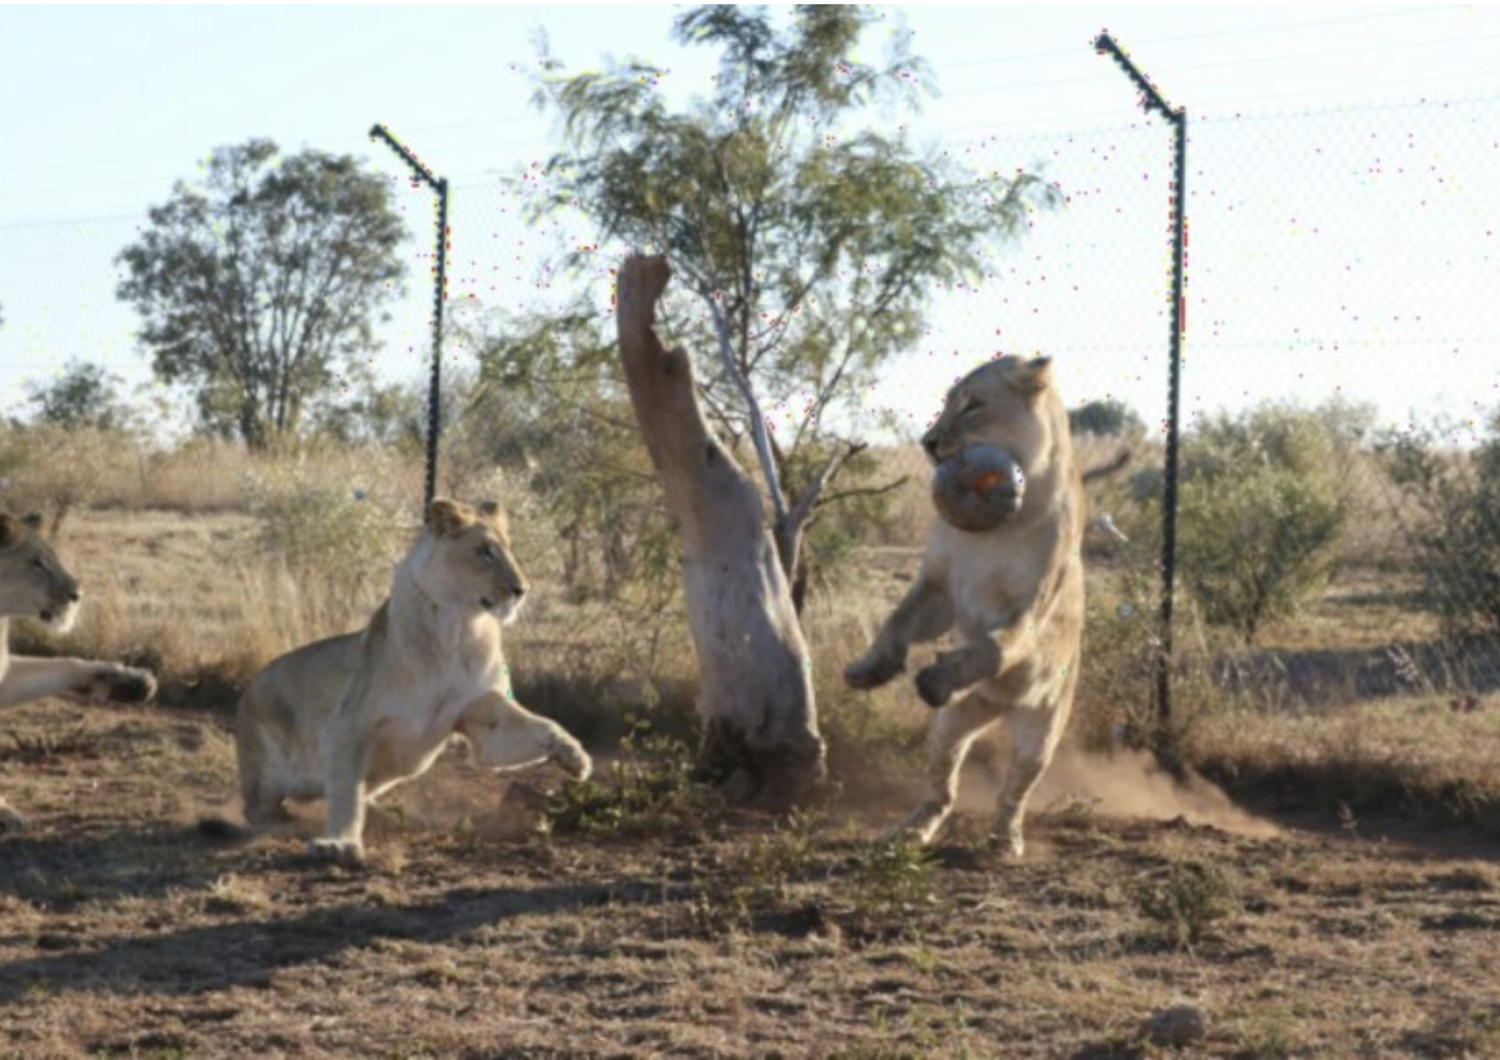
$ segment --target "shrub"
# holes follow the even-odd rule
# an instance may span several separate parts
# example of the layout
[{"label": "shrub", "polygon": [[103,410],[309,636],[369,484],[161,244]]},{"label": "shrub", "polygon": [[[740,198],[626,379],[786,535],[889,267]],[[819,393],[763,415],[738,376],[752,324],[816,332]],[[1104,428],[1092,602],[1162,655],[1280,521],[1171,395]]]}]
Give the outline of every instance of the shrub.
[{"label": "shrub", "polygon": [[1070,431],[1074,435],[1091,434],[1102,437],[1111,436],[1136,436],[1144,433],[1144,424],[1139,415],[1129,405],[1115,398],[1106,398],[1087,402],[1068,411]]},{"label": "shrub", "polygon": [[1264,405],[1235,417],[1224,415],[1206,421],[1185,444],[1179,500],[1178,535],[1179,572],[1208,623],[1232,628],[1250,643],[1266,621],[1290,615],[1325,586],[1334,565],[1347,507],[1345,474],[1358,434],[1329,427],[1325,410],[1309,411],[1275,405]]},{"label": "shrub", "polygon": [[704,812],[712,809],[712,794],[694,784],[691,750],[675,738],[653,733],[647,723],[635,720],[632,729],[621,742],[621,755],[608,766],[608,780],[570,781],[544,809],[540,830],[545,834],[650,834],[679,831],[701,822]]},{"label": "shrub", "polygon": [[753,927],[757,918],[791,914],[793,886],[821,868],[813,840],[818,818],[796,813],[769,835],[754,837],[744,848],[721,864],[716,872],[701,880],[688,911],[698,932],[709,937],[720,937]]},{"label": "shrub", "polygon": [[1488,423],[1488,436],[1467,459],[1461,453],[1440,450],[1437,430],[1428,428],[1383,438],[1381,449],[1389,476],[1417,511],[1417,519],[1405,529],[1418,557],[1428,605],[1439,615],[1448,634],[1482,631],[1500,631],[1500,414],[1497,410]]},{"label": "shrub", "polygon": [[937,900],[934,891],[934,871],[938,863],[935,855],[907,836],[896,834],[863,845],[855,855],[846,882],[846,895],[856,916],[874,922],[887,922],[906,918],[921,906],[929,906]]},{"label": "shrub", "polygon": [[1089,588],[1086,598],[1084,643],[1085,657],[1070,727],[1074,738],[1090,751],[1108,751],[1121,737],[1138,746],[1146,743],[1157,721],[1153,704],[1154,662],[1159,650],[1159,587],[1152,569],[1153,556],[1143,555],[1117,575],[1112,572],[1100,576]]},{"label": "shrub", "polygon": [[448,415],[445,451],[454,480],[467,481],[501,469],[512,482],[524,485],[552,529],[562,566],[561,575],[576,602],[599,596],[614,602],[654,582],[669,582],[678,549],[665,502],[615,362],[611,340],[602,336],[591,313],[575,311],[552,317],[482,318],[458,328],[463,340],[477,349],[478,374],[458,380],[456,408]]},{"label": "shrub", "polygon": [[1197,944],[1205,938],[1214,922],[1233,914],[1236,906],[1230,887],[1221,874],[1209,866],[1194,862],[1173,863],[1162,881],[1142,885],[1136,892],[1136,904],[1142,915],[1158,924],[1175,947],[1184,948]]},{"label": "shrub", "polygon": [[97,501],[108,483],[118,476],[136,474],[136,447],[129,437],[117,431],[86,427],[67,428],[49,422],[6,430],[0,436],[0,480],[3,484],[5,505],[18,512],[38,512],[46,517],[49,535],[57,536],[70,512]]},{"label": "shrub", "polygon": [[372,579],[385,580],[403,535],[403,521],[394,507],[377,493],[355,485],[320,481],[308,475],[303,461],[297,459],[285,469],[246,474],[242,483],[247,512],[259,523],[255,541],[261,552],[280,559],[294,572],[361,586]]}]

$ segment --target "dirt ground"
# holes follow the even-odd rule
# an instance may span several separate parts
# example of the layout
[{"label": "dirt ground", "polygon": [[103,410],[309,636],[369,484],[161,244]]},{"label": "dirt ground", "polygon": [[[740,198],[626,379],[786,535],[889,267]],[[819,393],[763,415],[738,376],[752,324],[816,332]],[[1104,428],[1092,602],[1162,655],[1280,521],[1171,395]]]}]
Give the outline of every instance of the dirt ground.
[{"label": "dirt ground", "polygon": [[[7,712],[0,734],[0,789],[34,824],[0,844],[0,1054],[32,1058],[90,1055],[161,1057],[1171,1056],[1141,1029],[1152,1013],[1179,1004],[1197,1008],[1204,1032],[1181,1056],[1500,1056],[1500,984],[1493,967],[1500,930],[1500,849],[1458,832],[1380,836],[1379,822],[1322,820],[1224,831],[1183,821],[1104,816],[1110,808],[1053,794],[1031,821],[1031,850],[1018,864],[992,854],[969,818],[908,890],[869,872],[871,841],[897,814],[895,804],[856,813],[835,804],[791,834],[768,821],[707,811],[695,823],[647,833],[530,835],[527,805],[452,753],[377,823],[368,870],[329,869],[304,860],[295,835],[223,845],[199,837],[194,822],[233,789],[233,755],[223,717],[180,710],[85,706],[53,700]],[[555,789],[561,778],[542,771],[526,782]]]}]

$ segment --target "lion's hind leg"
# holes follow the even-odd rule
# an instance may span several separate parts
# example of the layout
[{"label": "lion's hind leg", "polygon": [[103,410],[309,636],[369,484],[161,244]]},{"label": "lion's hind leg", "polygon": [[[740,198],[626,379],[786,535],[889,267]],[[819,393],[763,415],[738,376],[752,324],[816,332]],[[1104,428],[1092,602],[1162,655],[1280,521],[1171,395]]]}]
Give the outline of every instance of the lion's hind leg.
[{"label": "lion's hind leg", "polygon": [[260,784],[253,786],[242,783],[243,811],[246,822],[249,827],[256,830],[266,829],[288,823],[293,819],[285,805],[286,794],[281,789]]},{"label": "lion's hind leg", "polygon": [[265,709],[265,704],[276,702],[257,695],[258,688],[253,684],[238,705],[236,731],[236,756],[244,819],[249,829],[255,831],[271,828],[292,820],[283,803],[295,793],[288,789],[286,780],[293,767],[274,733],[268,731],[273,711]]},{"label": "lion's hind leg", "polygon": [[939,709],[935,714],[929,731],[926,797],[909,815],[902,829],[923,845],[930,844],[937,835],[950,814],[956,801],[961,768],[974,739],[999,718],[999,710],[995,705],[976,694],[972,694]]},{"label": "lion's hind leg", "polygon": [[994,841],[1007,845],[1010,855],[1020,859],[1025,851],[1023,827],[1027,804],[1042,775],[1052,760],[1061,737],[1066,717],[1055,708],[1046,710],[1017,710],[1004,716],[1010,738],[1011,756],[999,794],[994,830]]}]

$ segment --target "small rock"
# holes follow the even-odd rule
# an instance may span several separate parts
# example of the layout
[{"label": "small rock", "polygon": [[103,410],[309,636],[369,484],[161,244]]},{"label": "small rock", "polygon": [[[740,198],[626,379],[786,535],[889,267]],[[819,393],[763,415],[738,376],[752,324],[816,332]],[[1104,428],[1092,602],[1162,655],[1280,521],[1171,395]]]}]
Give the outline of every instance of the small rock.
[{"label": "small rock", "polygon": [[1144,1033],[1155,1044],[1176,1048],[1187,1046],[1204,1037],[1206,1026],[1205,1018],[1201,1010],[1192,1005],[1178,1005],[1154,1013],[1146,1023]]}]

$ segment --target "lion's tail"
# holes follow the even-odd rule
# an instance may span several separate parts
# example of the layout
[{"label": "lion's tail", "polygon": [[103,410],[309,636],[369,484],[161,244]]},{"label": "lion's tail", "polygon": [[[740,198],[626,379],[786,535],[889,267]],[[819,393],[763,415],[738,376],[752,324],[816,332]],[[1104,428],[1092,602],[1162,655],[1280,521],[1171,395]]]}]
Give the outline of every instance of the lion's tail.
[{"label": "lion's tail", "polygon": [[1082,471],[1081,477],[1086,484],[1109,476],[1121,470],[1131,461],[1133,454],[1129,448],[1124,448],[1114,457],[1103,464]]}]

